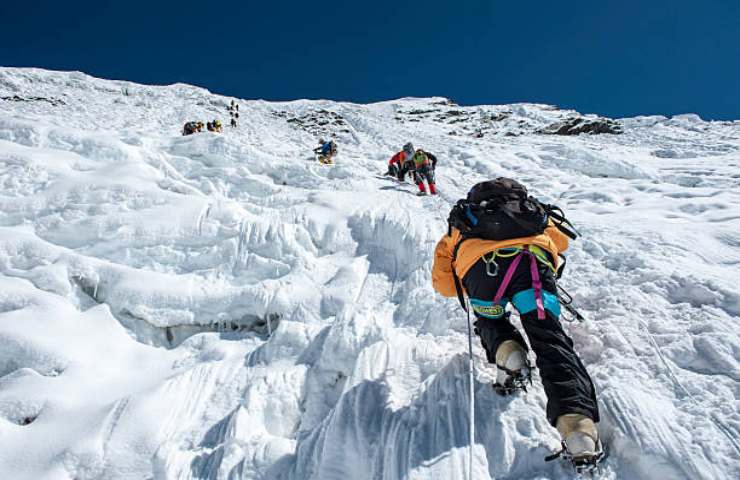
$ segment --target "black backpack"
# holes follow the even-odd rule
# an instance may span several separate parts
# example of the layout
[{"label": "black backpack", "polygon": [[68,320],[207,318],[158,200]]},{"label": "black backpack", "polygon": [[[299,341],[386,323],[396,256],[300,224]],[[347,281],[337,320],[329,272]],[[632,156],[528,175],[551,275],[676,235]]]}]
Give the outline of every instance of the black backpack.
[{"label": "black backpack", "polygon": [[452,233],[453,227],[459,230],[463,239],[476,238],[491,240],[505,240],[536,235],[543,233],[551,220],[564,234],[573,239],[577,238],[577,232],[559,207],[542,203],[528,194],[526,187],[512,179],[500,177],[494,180],[478,183],[470,191],[466,199],[459,200],[451,211],[448,220],[448,234]]},{"label": "black backpack", "polygon": [[[461,232],[461,240],[455,245],[451,262],[455,262],[459,248],[464,241],[471,238],[477,238],[489,240],[505,240],[542,234],[551,220],[556,227],[568,237],[575,240],[579,233],[566,218],[559,207],[543,203],[528,194],[526,187],[512,179],[500,177],[494,180],[478,183],[469,191],[467,198],[459,200],[452,209],[448,218],[448,235],[452,234],[453,227]],[[452,271],[458,298],[462,306],[466,310],[460,281],[453,266]],[[565,264],[565,257],[560,255],[563,261],[557,273],[558,279],[562,274]]]}]

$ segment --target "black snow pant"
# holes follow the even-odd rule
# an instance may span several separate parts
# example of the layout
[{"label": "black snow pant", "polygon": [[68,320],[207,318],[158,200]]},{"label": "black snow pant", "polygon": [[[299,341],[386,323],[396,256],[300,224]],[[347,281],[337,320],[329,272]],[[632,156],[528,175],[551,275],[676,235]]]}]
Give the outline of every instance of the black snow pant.
[{"label": "black snow pant", "polygon": [[426,179],[428,184],[432,185],[435,184],[434,174],[434,170],[428,165],[424,165],[414,170],[414,180],[417,185],[424,182],[422,180]]},{"label": "black snow pant", "polygon": [[406,174],[408,174],[411,170],[412,172],[411,165],[407,162],[400,166],[400,167],[397,172],[397,177],[400,182],[404,182],[405,180]]},{"label": "black snow pant", "polygon": [[[546,414],[549,421],[554,427],[559,416],[567,413],[583,414],[595,421],[599,422],[599,412],[593,382],[573,347],[573,341],[564,331],[557,315],[546,309],[546,319],[538,320],[537,310],[520,315],[522,325],[536,356],[536,365],[539,370],[547,400]],[[477,318],[475,325],[489,362],[495,363],[495,354],[499,345],[506,340],[515,340],[527,351],[527,345],[519,331],[510,323],[508,314],[496,319],[486,318],[474,312]],[[506,272],[514,257],[506,258],[497,257],[498,273],[495,277],[487,274],[485,263],[480,259],[463,278],[463,283],[470,298],[489,301],[493,300]],[[529,258],[522,258],[504,294],[504,298],[513,298],[514,294],[532,288]],[[544,290],[553,294],[557,293],[556,280],[550,268],[538,261],[538,270]]]}]

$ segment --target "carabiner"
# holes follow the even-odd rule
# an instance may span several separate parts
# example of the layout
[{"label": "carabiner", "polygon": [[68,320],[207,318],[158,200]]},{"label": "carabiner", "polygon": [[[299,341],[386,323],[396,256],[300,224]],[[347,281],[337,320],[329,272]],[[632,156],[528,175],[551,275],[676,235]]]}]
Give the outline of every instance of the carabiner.
[{"label": "carabiner", "polygon": [[[499,269],[498,265],[495,261],[496,253],[492,251],[490,259],[486,259],[485,255],[481,257],[486,266],[486,274],[491,277],[497,277]],[[491,267],[493,264],[493,271],[491,271]]]}]

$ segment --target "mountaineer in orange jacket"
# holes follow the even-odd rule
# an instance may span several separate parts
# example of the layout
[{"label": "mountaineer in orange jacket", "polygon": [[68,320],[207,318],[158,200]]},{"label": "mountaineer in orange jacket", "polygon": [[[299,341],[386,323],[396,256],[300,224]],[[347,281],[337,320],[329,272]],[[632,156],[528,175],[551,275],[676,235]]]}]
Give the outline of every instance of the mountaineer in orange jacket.
[{"label": "mountaineer in orange jacket", "polygon": [[409,142],[404,145],[401,151],[393,155],[388,164],[388,169],[385,175],[396,176],[400,182],[404,181],[405,175],[409,169],[409,164],[415,152],[413,145]]},{"label": "mountaineer in orange jacket", "polygon": [[389,162],[387,171],[385,175],[397,177],[400,182],[403,182],[407,173],[413,173],[414,183],[416,183],[420,190],[419,195],[427,194],[424,185],[424,179],[429,185],[430,193],[436,194],[435,175],[437,160],[436,156],[420,149],[415,149],[411,143],[406,143],[402,150],[392,156]]},{"label": "mountaineer in orange jacket", "polygon": [[559,321],[560,309],[556,280],[560,254],[568,248],[568,235],[575,239],[575,234],[562,226],[567,222],[558,208],[543,204],[527,194],[526,188],[511,179],[499,178],[493,181],[477,183],[464,200],[460,200],[451,213],[448,233],[439,240],[435,250],[432,277],[433,289],[449,298],[457,295],[462,304],[465,292],[476,319],[475,332],[480,338],[489,362],[497,365],[496,392],[507,394],[522,388],[531,380],[527,344],[520,333],[510,322],[506,306],[510,301],[518,312],[536,359],[547,398],[547,418],[561,435],[564,450],[575,463],[594,465],[603,455],[595,423],[600,421],[594,386],[589,375],[574,349],[572,341],[563,329]]}]

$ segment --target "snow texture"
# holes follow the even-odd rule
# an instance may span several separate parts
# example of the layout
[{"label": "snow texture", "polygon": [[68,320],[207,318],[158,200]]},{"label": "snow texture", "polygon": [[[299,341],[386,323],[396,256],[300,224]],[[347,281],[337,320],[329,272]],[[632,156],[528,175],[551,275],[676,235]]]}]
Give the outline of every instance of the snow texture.
[{"label": "snow texture", "polygon": [[[740,379],[740,122],[706,122],[694,115],[621,119],[624,134],[562,137],[538,133],[579,113],[536,104],[460,107],[444,99],[405,99],[368,105],[315,101],[280,103],[240,100],[240,127],[218,134],[179,135],[185,121],[224,119],[229,99],[186,85],[154,87],[92,78],[83,74],[0,68],[0,479],[185,479],[382,480],[466,478],[468,446],[466,319],[455,301],[434,294],[430,280],[433,247],[445,230],[448,208],[476,182],[498,176],[516,177],[542,199],[563,206],[584,237],[572,246],[564,282],[587,320],[565,324],[597,386],[602,415],[601,434],[611,447],[601,478],[740,479],[738,383]],[[573,475],[563,464],[542,459],[560,446],[557,434],[544,418],[545,399],[538,377],[527,395],[499,398],[490,387],[495,372],[477,343],[475,479],[566,479]],[[414,187],[381,177],[389,157],[408,140],[438,155],[438,196],[418,198]],[[340,153],[334,167],[320,166],[309,154],[319,136],[336,135]]]}]

